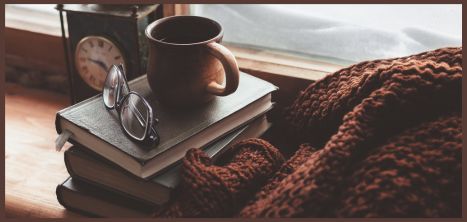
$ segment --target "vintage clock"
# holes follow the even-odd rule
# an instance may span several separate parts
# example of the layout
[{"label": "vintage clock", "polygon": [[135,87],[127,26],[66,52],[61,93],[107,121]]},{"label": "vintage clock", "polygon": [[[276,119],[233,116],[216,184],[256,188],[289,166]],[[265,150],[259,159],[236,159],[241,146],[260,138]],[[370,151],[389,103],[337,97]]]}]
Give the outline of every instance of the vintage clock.
[{"label": "vintage clock", "polygon": [[[130,80],[143,74],[146,72],[147,52],[147,42],[144,32],[147,25],[162,16],[162,8],[157,5],[112,5],[90,4],[60,4],[55,7],[60,13],[60,18],[62,26],[62,34],[69,75],[70,88],[70,92],[72,103],[76,103],[94,95],[100,93],[109,68],[113,64],[123,64],[127,75],[127,79]],[[67,26],[68,33],[64,32]],[[65,12],[66,17],[62,16]]]}]

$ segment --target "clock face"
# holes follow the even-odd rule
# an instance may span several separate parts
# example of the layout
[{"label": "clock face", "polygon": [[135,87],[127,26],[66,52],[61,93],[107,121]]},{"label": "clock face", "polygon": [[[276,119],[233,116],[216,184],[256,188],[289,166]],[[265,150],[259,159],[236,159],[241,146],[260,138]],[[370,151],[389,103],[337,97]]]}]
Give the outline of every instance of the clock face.
[{"label": "clock face", "polygon": [[124,64],[125,68],[125,60],[122,51],[111,41],[105,37],[97,36],[87,36],[81,40],[77,45],[75,53],[75,61],[76,69],[83,80],[90,86],[98,91],[102,91],[103,85],[108,71],[113,64]]}]

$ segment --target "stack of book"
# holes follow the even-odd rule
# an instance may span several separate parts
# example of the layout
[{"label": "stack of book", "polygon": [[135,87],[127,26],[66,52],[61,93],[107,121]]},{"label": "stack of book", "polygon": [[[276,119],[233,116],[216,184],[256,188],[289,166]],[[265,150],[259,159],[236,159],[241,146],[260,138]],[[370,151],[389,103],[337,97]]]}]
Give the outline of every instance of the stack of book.
[{"label": "stack of book", "polygon": [[154,116],[158,118],[159,122],[156,128],[160,136],[160,142],[156,145],[146,145],[132,140],[122,131],[116,111],[106,109],[103,103],[101,94],[59,111],[56,117],[56,130],[61,137],[66,136],[73,146],[64,152],[65,165],[70,175],[63,183],[58,185],[56,191],[58,201],[68,209],[94,216],[107,217],[141,217],[148,216],[161,205],[170,200],[172,191],[179,185],[179,173],[181,169],[181,160],[189,148],[203,149],[209,156],[215,159],[236,142],[244,139],[261,136],[271,126],[265,115],[272,109],[271,94],[277,87],[265,81],[241,72],[239,87],[233,94],[223,97],[217,97],[208,103],[195,108],[175,109],[159,103],[151,91],[145,75],[128,83],[130,89],[139,93],[145,97],[153,108]]}]

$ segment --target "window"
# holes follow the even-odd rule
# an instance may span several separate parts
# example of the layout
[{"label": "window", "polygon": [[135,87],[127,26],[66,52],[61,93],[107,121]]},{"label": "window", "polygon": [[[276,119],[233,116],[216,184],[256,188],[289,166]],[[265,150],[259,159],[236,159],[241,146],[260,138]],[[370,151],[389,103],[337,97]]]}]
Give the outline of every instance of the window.
[{"label": "window", "polygon": [[[210,17],[220,22],[224,28],[224,43],[235,55],[242,71],[284,75],[315,80],[348,65],[365,60],[404,56],[447,46],[460,46],[462,42],[462,4],[415,5],[379,4],[375,5],[317,4],[300,5],[294,4],[205,4],[164,4],[164,15],[189,14]],[[54,4],[7,4],[5,12],[5,25],[9,28],[32,31],[55,37],[54,42],[61,48],[61,40],[56,38],[61,36],[59,16]],[[31,56],[28,50],[17,52],[25,47],[16,49],[8,48],[18,55]],[[25,44],[33,45],[39,42],[30,40],[24,37]],[[36,56],[39,61],[45,56]],[[11,38],[18,35],[6,35]],[[54,56],[59,53],[49,53]],[[47,61],[42,63],[51,64]]]},{"label": "window", "polygon": [[227,5],[192,5],[190,9],[191,14],[209,17],[219,21],[225,29],[224,41],[259,48],[275,49],[302,55],[316,59],[336,62],[340,64],[349,64],[365,60],[404,56],[446,46],[460,46],[462,42],[462,5],[327,5],[251,5],[229,4]]},{"label": "window", "polygon": [[60,23],[58,11],[55,8],[56,4],[5,4],[5,26],[8,27],[46,34],[57,36],[61,36]]}]

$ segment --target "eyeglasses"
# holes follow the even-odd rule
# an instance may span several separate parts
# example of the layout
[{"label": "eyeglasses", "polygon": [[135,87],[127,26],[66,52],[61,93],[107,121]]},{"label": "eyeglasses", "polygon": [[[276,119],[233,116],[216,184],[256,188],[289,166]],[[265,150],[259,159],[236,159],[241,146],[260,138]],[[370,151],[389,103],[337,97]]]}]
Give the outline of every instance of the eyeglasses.
[{"label": "eyeglasses", "polygon": [[103,89],[103,102],[108,110],[116,109],[119,115],[120,124],[122,127],[124,132],[134,140],[146,143],[155,144],[159,143],[159,136],[153,125],[159,121],[153,117],[152,108],[144,98],[136,92],[130,90],[124,73],[123,64],[118,65],[112,65],[106,78]]}]

